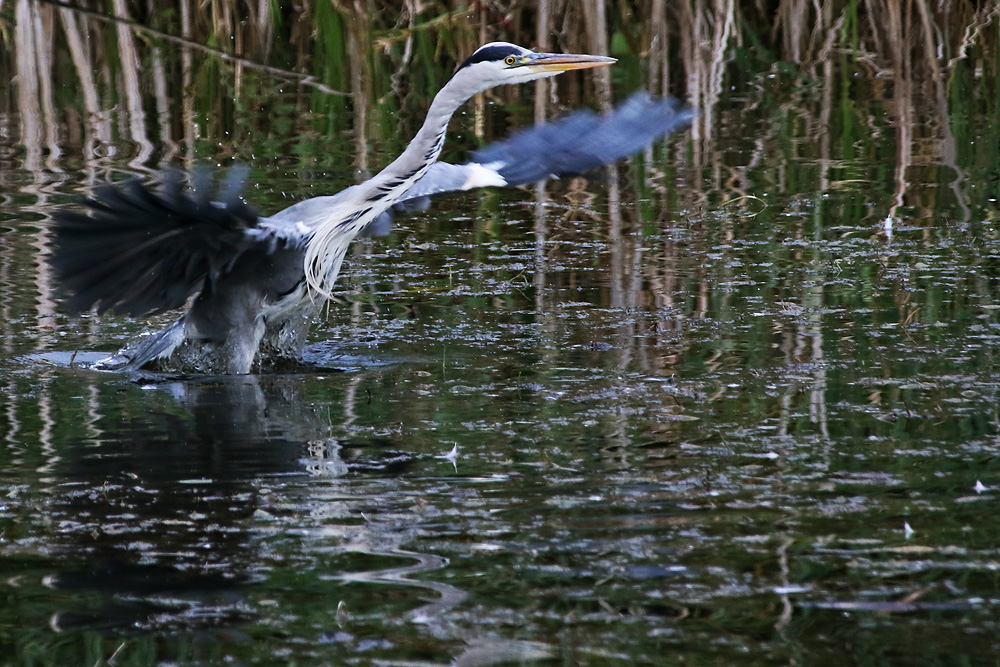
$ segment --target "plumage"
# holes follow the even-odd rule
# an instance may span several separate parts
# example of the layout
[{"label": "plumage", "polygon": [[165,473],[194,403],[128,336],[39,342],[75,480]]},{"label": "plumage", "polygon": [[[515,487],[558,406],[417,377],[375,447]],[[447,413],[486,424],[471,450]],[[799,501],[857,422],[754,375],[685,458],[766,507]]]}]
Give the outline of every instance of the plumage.
[{"label": "plumage", "polygon": [[219,191],[221,203],[213,203],[204,182],[194,193],[189,194],[180,189],[181,174],[167,171],[164,187],[157,193],[133,179],[116,186],[106,185],[96,189],[94,198],[84,202],[91,213],[63,212],[56,215],[54,252],[50,260],[59,278],[64,308],[72,314],[94,309],[101,313],[111,310],[133,316],[152,315],[178,308],[208,280],[216,280],[253,243],[245,232],[258,224],[258,214],[239,199],[238,192],[247,171],[241,168],[232,170],[223,189]]},{"label": "plumage", "polygon": [[471,162],[459,166],[438,161],[447,124],[455,109],[473,94],[494,85],[527,81],[567,70],[610,64],[614,60],[592,56],[537,54],[509,43],[490,43],[468,58],[434,99],[423,127],[401,156],[372,179],[333,195],[308,199],[264,218],[239,198],[248,170],[234,167],[217,188],[207,169],[193,172],[191,192],[183,190],[178,172],[167,172],[158,190],[133,180],[99,187],[84,204],[89,214],[69,210],[55,215],[52,263],[67,312],[110,311],[140,317],[189,306],[186,312],[167,329],[142,336],[97,365],[105,369],[154,369],[184,372],[237,374],[273,368],[298,359],[310,324],[331,290],[350,242],[358,235],[385,232],[393,216],[428,207],[431,196],[481,187],[524,184],[543,179],[581,173],[635,153],[667,133],[688,124],[695,113],[673,100],[656,100],[640,93],[605,117],[589,111],[576,112],[559,121],[516,133],[508,139],[475,151]]}]

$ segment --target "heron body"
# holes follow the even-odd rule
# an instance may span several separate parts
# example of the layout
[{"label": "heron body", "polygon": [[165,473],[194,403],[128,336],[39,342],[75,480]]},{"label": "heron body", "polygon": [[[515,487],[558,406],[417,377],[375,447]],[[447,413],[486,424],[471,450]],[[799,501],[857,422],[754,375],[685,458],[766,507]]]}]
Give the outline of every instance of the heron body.
[{"label": "heron body", "polygon": [[54,230],[56,242],[51,261],[62,290],[64,307],[73,313],[93,309],[142,316],[190,306],[185,313],[165,330],[143,335],[97,365],[105,369],[152,369],[188,373],[245,374],[299,360],[310,324],[331,292],[350,243],[359,235],[386,228],[393,214],[425,206],[430,195],[489,186],[515,185],[585,171],[639,151],[660,136],[689,123],[694,113],[673,101],[636,96],[607,117],[581,111],[562,121],[529,130],[476,152],[473,161],[463,166],[439,162],[449,121],[456,110],[474,94],[504,83],[521,83],[570,70],[610,65],[615,60],[598,56],[536,53],[510,43],[487,43],[468,58],[434,98],[422,127],[401,155],[373,178],[334,195],[307,199],[269,217],[259,217],[239,196],[246,168],[233,168],[217,191],[207,173],[194,174],[193,192],[184,192],[177,174],[168,174],[164,187],[157,193],[135,181],[100,187],[86,204],[91,213],[65,212],[56,215]]}]

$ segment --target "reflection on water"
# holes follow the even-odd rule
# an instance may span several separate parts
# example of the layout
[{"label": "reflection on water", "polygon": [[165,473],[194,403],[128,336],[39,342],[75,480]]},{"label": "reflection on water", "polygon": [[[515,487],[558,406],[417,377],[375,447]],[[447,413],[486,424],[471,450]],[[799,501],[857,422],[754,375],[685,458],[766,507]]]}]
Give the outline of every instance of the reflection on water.
[{"label": "reflection on water", "polygon": [[[181,2],[174,16],[115,2],[109,12],[141,19],[141,30],[30,0],[0,7],[11,29],[0,53],[0,76],[17,80],[0,99],[0,306],[3,445],[0,449],[0,652],[10,664],[368,662],[455,664],[663,662],[931,663],[978,662],[997,653],[998,379],[1000,255],[996,231],[996,3],[780,3],[780,23],[743,4],[639,2],[628,20],[589,0],[584,11],[539,0],[515,18],[424,3],[422,13],[361,15],[332,2],[242,17]],[[383,240],[356,245],[337,302],[314,332],[309,373],[242,378],[177,378],[93,373],[77,364],[158,322],[60,315],[44,260],[49,216],[98,181],[178,162],[249,163],[252,201],[269,213],[306,196],[335,192],[395,157],[453,64],[486,35],[581,53],[606,48],[620,59],[608,82],[568,77],[551,88],[495,91],[454,122],[449,156],[570,105],[603,105],[638,86],[684,94],[704,110],[699,127],[609,173],[511,192],[483,192],[442,201]],[[241,60],[226,60],[158,38],[150,29],[202,44],[230,45]]]}]

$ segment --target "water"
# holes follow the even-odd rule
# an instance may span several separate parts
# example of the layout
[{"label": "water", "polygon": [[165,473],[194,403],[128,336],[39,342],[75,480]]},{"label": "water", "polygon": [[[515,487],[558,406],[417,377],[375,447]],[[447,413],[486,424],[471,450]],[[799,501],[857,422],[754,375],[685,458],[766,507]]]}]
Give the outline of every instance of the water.
[{"label": "water", "polygon": [[[356,244],[328,316],[314,328],[308,373],[240,378],[97,374],[76,364],[115,348],[148,324],[107,316],[70,319],[59,313],[43,259],[50,214],[108,174],[153,170],[170,145],[156,138],[167,127],[179,153],[226,165],[235,153],[252,166],[250,200],[267,214],[305,196],[335,191],[394,156],[426,100],[366,106],[367,165],[352,142],[357,114],[308,108],[315,95],[259,75],[262,112],[224,97],[217,116],[194,107],[201,134],[184,145],[181,116],[145,120],[154,155],[146,159],[123,110],[115,110],[102,149],[90,153],[70,82],[55,100],[60,154],[44,139],[18,139],[23,106],[5,110],[0,166],[3,225],[0,272],[5,354],[0,367],[3,444],[0,449],[0,656],[10,665],[129,664],[996,664],[1000,553],[997,347],[1000,273],[991,97],[978,87],[954,90],[944,133],[930,97],[913,96],[914,118],[886,115],[887,93],[846,62],[845,74],[805,88],[794,75],[760,75],[721,96],[709,141],[679,135],[605,179],[454,197],[400,223],[390,238]],[[476,107],[453,125],[455,160],[483,124],[486,139],[531,119],[515,97]],[[615,95],[636,72],[626,62]],[[220,66],[200,55],[194,71]]]}]

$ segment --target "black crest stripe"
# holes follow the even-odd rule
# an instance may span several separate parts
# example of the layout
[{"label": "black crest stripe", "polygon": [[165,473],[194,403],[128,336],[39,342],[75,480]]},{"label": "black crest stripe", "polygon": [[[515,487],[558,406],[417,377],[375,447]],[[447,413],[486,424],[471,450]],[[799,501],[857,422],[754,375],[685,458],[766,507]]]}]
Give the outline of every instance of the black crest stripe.
[{"label": "black crest stripe", "polygon": [[521,56],[522,50],[511,45],[494,45],[481,48],[464,61],[458,69],[460,70],[473,64],[486,61],[499,61],[510,55]]}]

